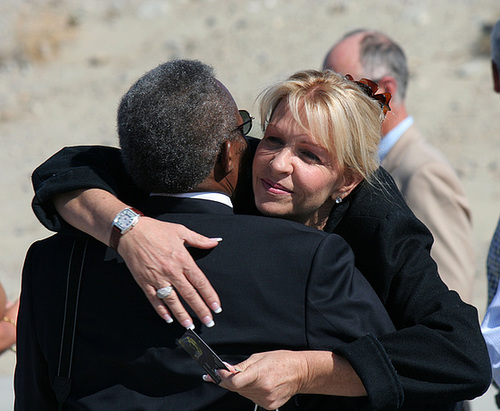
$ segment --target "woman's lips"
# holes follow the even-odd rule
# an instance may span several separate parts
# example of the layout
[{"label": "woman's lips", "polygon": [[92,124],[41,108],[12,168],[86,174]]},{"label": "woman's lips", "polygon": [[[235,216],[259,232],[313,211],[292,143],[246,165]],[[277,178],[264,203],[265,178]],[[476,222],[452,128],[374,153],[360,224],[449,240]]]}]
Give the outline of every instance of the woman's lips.
[{"label": "woman's lips", "polygon": [[271,182],[270,180],[262,179],[261,180],[262,184],[266,191],[275,194],[291,194],[292,192],[293,191],[287,189],[279,184]]}]

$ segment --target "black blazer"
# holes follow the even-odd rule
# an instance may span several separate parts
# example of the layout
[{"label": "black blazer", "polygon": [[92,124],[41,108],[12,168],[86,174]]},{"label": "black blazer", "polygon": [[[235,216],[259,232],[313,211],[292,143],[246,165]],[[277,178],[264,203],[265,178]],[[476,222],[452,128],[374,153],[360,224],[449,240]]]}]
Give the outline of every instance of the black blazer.
[{"label": "black blazer", "polygon": [[[332,350],[368,334],[382,335],[395,330],[381,303],[366,280],[354,267],[354,257],[349,247],[339,236],[331,235],[285,220],[233,214],[229,207],[213,201],[151,197],[140,209],[148,215],[179,223],[210,237],[222,237],[223,241],[214,249],[206,251],[192,250],[197,263],[208,277],[221,297],[223,312],[215,317],[216,326],[208,329],[195,321],[199,334],[226,362],[237,363],[255,352],[279,349],[319,349]],[[177,323],[167,324],[157,316],[117,253],[94,240],[89,240],[80,295],[72,375],[72,386],[66,409],[119,410],[254,410],[251,402],[214,384],[203,382],[201,377],[204,372],[175,342],[185,331]],[[57,371],[68,261],[73,240],[63,235],[56,235],[32,245],[25,260],[18,325],[18,359],[15,378],[16,410],[53,410],[56,405],[52,384]],[[342,400],[334,397],[312,396],[296,396],[284,409],[330,410],[333,406],[358,409],[367,399]],[[389,362],[383,349],[375,343],[371,354]]]},{"label": "black blazer", "polygon": [[[390,362],[379,361],[381,357],[371,355],[373,340],[362,338],[335,351],[348,359],[362,380],[372,404],[377,408],[431,410],[444,410],[450,402],[475,398],[487,390],[491,381],[491,368],[486,347],[480,331],[477,310],[464,302],[442,282],[430,254],[433,239],[429,231],[411,212],[389,174],[380,167],[375,185],[361,184],[340,204],[332,210],[325,231],[338,234],[348,242],[355,254],[356,266],[368,280],[383,303],[398,331],[378,338],[374,341],[389,354]],[[82,235],[62,220],[52,206],[51,199],[55,194],[79,188],[96,187],[110,191],[129,204],[137,206],[145,194],[135,187],[126,173],[117,148],[99,146],[65,147],[37,168],[32,177],[35,193],[33,208],[40,221],[49,229],[75,235]],[[251,186],[251,169],[246,180],[242,182],[235,205],[235,211],[249,214],[256,213]],[[259,141],[252,139],[249,145],[254,149]]]},{"label": "black blazer", "polygon": [[450,291],[439,276],[436,264],[430,255],[433,239],[428,229],[414,215],[408,207],[392,178],[384,169],[380,168],[376,175],[376,184],[370,185],[365,182],[356,188],[347,199],[332,210],[325,231],[338,234],[344,238],[352,248],[356,257],[356,266],[365,276],[379,296],[399,332],[382,336],[377,339],[388,353],[404,389],[403,394],[387,372],[382,379],[380,370],[385,368],[370,353],[371,341],[360,339],[347,347],[342,347],[335,351],[347,358],[362,379],[374,403],[382,403],[393,397],[389,403],[400,402],[404,396],[403,409],[426,410],[454,409],[452,402],[475,398],[487,389],[491,380],[491,368],[485,344],[480,330],[476,308],[463,302],[455,291]]}]

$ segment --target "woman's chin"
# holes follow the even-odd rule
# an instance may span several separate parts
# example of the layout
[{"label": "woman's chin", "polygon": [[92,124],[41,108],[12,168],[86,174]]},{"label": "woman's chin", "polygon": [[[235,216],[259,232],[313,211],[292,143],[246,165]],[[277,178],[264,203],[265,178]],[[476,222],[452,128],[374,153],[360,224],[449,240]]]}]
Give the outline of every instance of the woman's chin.
[{"label": "woman's chin", "polygon": [[289,214],[290,214],[288,210],[284,207],[280,205],[273,202],[262,202],[260,203],[256,202],[256,206],[260,213],[266,216],[284,218],[288,218]]}]

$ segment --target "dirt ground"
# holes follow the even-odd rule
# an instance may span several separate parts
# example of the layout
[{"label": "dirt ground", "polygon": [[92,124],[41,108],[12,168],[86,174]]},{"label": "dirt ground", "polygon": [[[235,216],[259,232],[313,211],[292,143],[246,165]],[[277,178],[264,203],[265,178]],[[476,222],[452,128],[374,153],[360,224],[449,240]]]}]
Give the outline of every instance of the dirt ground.
[{"label": "dirt ground", "polygon": [[[13,300],[20,290],[20,274],[25,253],[31,242],[51,234],[38,224],[30,208],[32,193],[30,174],[38,164],[65,145],[88,144],[116,144],[115,113],[119,98],[138,77],[156,65],[173,58],[196,58],[214,66],[219,77],[230,89],[240,107],[256,112],[255,99],[263,87],[300,69],[320,67],[326,51],[346,31],[360,27],[380,29],[398,40],[407,53],[411,74],[407,105],[416,122],[431,142],[444,152],[461,177],[469,197],[474,219],[474,237],[477,253],[475,302],[482,316],[485,308],[485,261],[488,245],[500,213],[500,157],[499,153],[500,119],[500,99],[492,90],[489,53],[489,33],[491,26],[500,16],[500,2],[496,0],[378,0],[309,0],[122,0],[0,0],[0,185],[1,235],[0,280]],[[13,361],[2,356],[0,360],[0,373],[11,373]]]}]

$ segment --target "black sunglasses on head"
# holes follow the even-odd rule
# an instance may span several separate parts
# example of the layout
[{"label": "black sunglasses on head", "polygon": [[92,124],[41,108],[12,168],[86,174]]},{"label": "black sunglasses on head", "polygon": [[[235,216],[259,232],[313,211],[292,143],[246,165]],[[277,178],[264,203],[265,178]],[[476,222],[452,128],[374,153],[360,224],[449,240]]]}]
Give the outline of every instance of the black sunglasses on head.
[{"label": "black sunglasses on head", "polygon": [[234,130],[240,130],[244,137],[245,136],[250,132],[250,131],[252,127],[253,118],[248,111],[244,110],[239,110],[239,113],[243,120],[243,122]]}]

